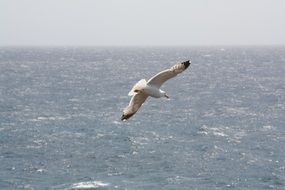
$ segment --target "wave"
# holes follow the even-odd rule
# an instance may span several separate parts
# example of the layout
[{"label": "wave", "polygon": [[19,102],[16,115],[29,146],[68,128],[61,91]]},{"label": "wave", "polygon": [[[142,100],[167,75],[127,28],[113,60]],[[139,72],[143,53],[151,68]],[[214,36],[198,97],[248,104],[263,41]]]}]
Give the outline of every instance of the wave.
[{"label": "wave", "polygon": [[81,182],[73,184],[70,189],[74,190],[83,189],[95,189],[103,187],[106,187],[110,185],[107,183],[105,183],[101,181],[87,181],[85,182]]}]

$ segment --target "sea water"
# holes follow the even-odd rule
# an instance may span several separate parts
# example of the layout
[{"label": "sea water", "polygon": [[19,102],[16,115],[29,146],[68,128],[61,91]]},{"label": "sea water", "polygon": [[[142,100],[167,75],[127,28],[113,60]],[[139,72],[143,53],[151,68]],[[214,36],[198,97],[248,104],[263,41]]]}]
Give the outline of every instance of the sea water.
[{"label": "sea water", "polygon": [[[277,189],[285,189],[285,47],[128,47],[124,48],[116,47],[93,48],[73,47],[0,47],[0,189],[126,189],[130,190],[151,189]],[[141,79],[148,79],[158,72],[175,64],[190,59],[192,63],[189,68],[180,75],[166,82],[161,88],[170,96],[170,100],[149,98],[137,113],[125,123],[120,120],[123,108],[128,105],[130,98],[127,94],[134,84]]]}]

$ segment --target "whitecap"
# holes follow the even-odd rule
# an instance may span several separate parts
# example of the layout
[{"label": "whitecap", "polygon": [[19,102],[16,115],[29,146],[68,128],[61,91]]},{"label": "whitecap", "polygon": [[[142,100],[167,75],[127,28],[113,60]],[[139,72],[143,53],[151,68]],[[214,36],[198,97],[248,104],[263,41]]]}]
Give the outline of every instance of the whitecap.
[{"label": "whitecap", "polygon": [[133,145],[144,145],[148,144],[149,140],[147,137],[135,137],[137,138],[132,138],[131,140]]},{"label": "whitecap", "polygon": [[21,64],[20,67],[23,68],[29,68],[29,66],[24,64]]},{"label": "whitecap", "polygon": [[95,137],[96,138],[101,138],[105,136],[105,134],[98,133]]},{"label": "whitecap", "polygon": [[223,136],[221,137],[229,136],[224,133],[222,132],[213,131],[213,135],[218,136]]},{"label": "whitecap", "polygon": [[42,173],[46,171],[45,169],[40,168],[36,170],[37,172]]},{"label": "whitecap", "polygon": [[61,120],[65,120],[71,117],[69,116],[65,117],[59,116],[52,116],[48,117],[40,116],[39,117],[32,119],[29,120],[34,122],[47,121],[54,121]]},{"label": "whitecap", "polygon": [[121,122],[117,121],[113,121],[113,124],[117,125],[121,125]]},{"label": "whitecap", "polygon": [[40,120],[47,120],[49,118],[45,117],[37,117],[38,122]]},{"label": "whitecap", "polygon": [[208,135],[210,133],[211,135],[224,137],[228,137],[228,135],[224,133],[224,130],[226,129],[222,128],[217,128],[213,127],[213,128],[208,127],[205,125],[203,125],[198,133],[201,134]]},{"label": "whitecap", "polygon": [[264,131],[272,130],[273,128],[273,126],[267,125],[262,127]]},{"label": "whitecap", "polygon": [[68,101],[73,102],[79,102],[80,100],[76,98],[71,98],[69,99],[68,100]]},{"label": "whitecap", "polygon": [[91,189],[103,187],[106,187],[110,184],[106,183],[105,183],[101,181],[85,181],[87,182],[82,182],[76,183],[71,186],[71,189],[75,190],[78,189]]},{"label": "whitecap", "polygon": [[175,177],[171,177],[167,178],[167,181],[172,184],[177,184],[181,183],[181,181],[185,178],[181,176],[173,176]]}]

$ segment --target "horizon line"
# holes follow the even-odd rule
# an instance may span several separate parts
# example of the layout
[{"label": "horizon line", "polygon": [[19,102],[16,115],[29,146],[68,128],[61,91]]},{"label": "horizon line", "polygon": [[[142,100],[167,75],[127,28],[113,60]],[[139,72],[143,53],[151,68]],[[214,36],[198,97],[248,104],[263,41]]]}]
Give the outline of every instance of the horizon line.
[{"label": "horizon line", "polygon": [[164,48],[173,47],[182,47],[180,48],[189,47],[280,47],[285,46],[285,44],[203,44],[197,45],[199,44],[187,45],[58,45],[60,44],[54,45],[50,45],[44,44],[46,45],[0,45],[0,48],[27,47],[52,47],[71,47],[69,48],[76,47],[96,48],[126,48],[130,47],[147,48],[153,48],[157,47],[161,48],[166,47]]}]

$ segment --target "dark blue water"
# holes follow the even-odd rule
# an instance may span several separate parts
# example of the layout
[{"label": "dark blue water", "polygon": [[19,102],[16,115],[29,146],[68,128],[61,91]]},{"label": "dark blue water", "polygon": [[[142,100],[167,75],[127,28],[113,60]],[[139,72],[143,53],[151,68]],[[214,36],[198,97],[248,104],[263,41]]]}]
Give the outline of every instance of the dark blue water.
[{"label": "dark blue water", "polygon": [[[194,47],[192,48],[0,48],[0,189],[126,189],[130,190],[155,189],[285,189],[285,47]],[[148,99],[139,112],[127,122],[120,122],[121,110],[130,102],[127,94],[134,83],[143,78],[148,79],[154,74],[176,63],[192,59],[192,64],[184,73],[169,81],[162,87],[172,99]]]}]

